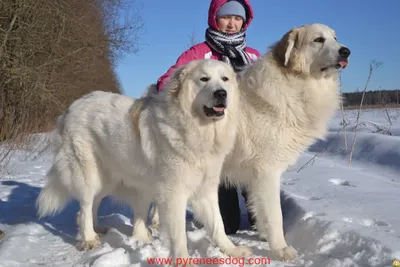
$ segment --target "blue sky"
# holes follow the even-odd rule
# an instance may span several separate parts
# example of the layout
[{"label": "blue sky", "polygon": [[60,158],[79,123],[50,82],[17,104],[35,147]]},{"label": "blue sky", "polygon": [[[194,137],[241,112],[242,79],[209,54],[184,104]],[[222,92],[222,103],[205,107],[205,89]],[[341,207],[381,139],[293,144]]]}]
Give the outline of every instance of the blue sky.
[{"label": "blue sky", "polygon": [[[352,0],[321,1],[313,0],[301,1],[285,0],[279,1],[257,0],[250,0],[255,12],[255,17],[247,32],[247,44],[256,49],[262,54],[266,52],[269,45],[280,39],[283,34],[293,27],[316,22],[323,23],[333,28],[337,33],[339,40],[350,48],[352,52],[349,65],[342,75],[344,92],[363,90],[368,74],[370,60],[382,61],[383,65],[375,71],[369,85],[368,90],[383,89],[400,89],[400,32],[400,0],[394,0]],[[195,30],[196,42],[204,42],[204,32],[207,27],[207,18],[210,0],[142,0],[141,15],[145,26],[140,36],[140,49],[138,53],[133,55],[128,55],[116,66],[116,72],[121,83],[124,94],[135,97],[140,96],[147,86],[153,83],[175,63],[178,56],[188,48],[191,34]]]}]

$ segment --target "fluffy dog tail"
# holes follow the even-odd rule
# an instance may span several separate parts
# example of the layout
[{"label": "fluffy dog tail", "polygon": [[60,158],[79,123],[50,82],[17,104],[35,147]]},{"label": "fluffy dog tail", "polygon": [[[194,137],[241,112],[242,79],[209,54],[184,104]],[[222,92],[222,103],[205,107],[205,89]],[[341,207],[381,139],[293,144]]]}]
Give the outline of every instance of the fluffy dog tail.
[{"label": "fluffy dog tail", "polygon": [[39,219],[48,215],[53,215],[58,212],[64,209],[69,198],[69,194],[64,187],[60,182],[55,175],[57,175],[54,165],[50,170],[47,176],[49,181],[47,185],[42,189],[37,199],[36,204],[37,212]]},{"label": "fluffy dog tail", "polygon": [[[42,189],[36,201],[36,206],[38,213],[38,217],[41,218],[48,215],[52,215],[64,208],[68,200],[69,196],[64,187],[61,183],[56,177],[57,173],[57,164],[54,164],[49,171],[47,175],[48,180],[48,184]],[[59,153],[62,146],[62,136],[65,115],[63,114],[57,118],[56,128],[52,132],[50,135],[50,140],[52,148],[52,152],[55,154]]]}]

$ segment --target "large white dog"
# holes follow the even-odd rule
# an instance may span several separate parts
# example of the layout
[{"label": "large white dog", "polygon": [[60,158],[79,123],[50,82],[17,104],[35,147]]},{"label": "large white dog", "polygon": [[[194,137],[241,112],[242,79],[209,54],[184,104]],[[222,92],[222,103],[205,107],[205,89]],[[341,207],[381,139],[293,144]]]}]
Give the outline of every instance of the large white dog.
[{"label": "large white dog", "polygon": [[97,224],[97,209],[104,196],[113,195],[128,201],[134,209],[134,223],[133,236],[142,241],[147,242],[151,241],[151,235],[146,225],[148,210],[153,199],[159,207],[161,224],[165,226],[171,243],[172,257],[188,258],[185,224],[185,213],[188,200],[196,215],[210,233],[213,241],[225,254],[235,257],[243,257],[251,254],[251,249],[235,246],[225,234],[222,219],[219,212],[217,191],[224,158],[232,149],[236,134],[238,95],[236,75],[228,64],[213,60],[196,60],[176,70],[163,93],[156,95],[149,94],[137,100],[121,95],[102,92],[91,93],[74,102],[60,118],[53,134],[55,153],[54,163],[48,174],[48,183],[42,190],[37,200],[38,214],[42,217],[61,210],[70,197],[79,200],[80,210],[77,219],[81,241],[81,249],[92,249],[100,244],[99,237],[95,231]]},{"label": "large white dog", "polygon": [[256,226],[261,237],[266,238],[270,248],[275,256],[283,260],[291,260],[295,258],[297,253],[295,249],[287,245],[284,237],[280,201],[280,177],[290,164],[294,164],[299,155],[318,138],[324,138],[329,120],[339,106],[340,100],[338,81],[338,71],[347,66],[350,50],[338,41],[334,30],[323,24],[311,24],[292,29],[254,64],[248,67],[241,75],[239,79],[239,85],[241,94],[240,101],[239,128],[234,150],[228,156],[223,169],[223,177],[227,177],[229,183],[244,184],[249,187],[249,198],[256,220]]},{"label": "large white dog", "polygon": [[[300,154],[318,138],[324,138],[328,121],[340,104],[340,99],[338,81],[338,71],[347,66],[350,50],[338,41],[334,30],[323,24],[311,24],[292,29],[264,55],[256,62],[240,74],[239,81],[240,93],[238,121],[239,125],[236,141],[234,148],[225,161],[223,168],[223,177],[227,178],[226,183],[248,186],[250,206],[256,219],[256,227],[261,237],[267,239],[270,248],[276,258],[283,260],[291,260],[296,258],[297,252],[293,247],[288,246],[284,238],[282,216],[280,204],[280,177],[287,167],[295,162]],[[158,225],[158,214],[154,213],[153,225]]]}]

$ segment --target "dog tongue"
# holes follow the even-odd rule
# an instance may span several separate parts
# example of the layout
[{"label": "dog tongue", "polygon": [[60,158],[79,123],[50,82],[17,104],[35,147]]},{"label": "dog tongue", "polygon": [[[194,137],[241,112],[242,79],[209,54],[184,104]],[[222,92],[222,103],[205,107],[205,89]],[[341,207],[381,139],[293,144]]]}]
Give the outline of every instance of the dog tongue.
[{"label": "dog tongue", "polygon": [[214,111],[219,112],[225,111],[224,110],[224,108],[222,107],[215,107],[214,105],[213,109]]},{"label": "dog tongue", "polygon": [[348,63],[344,61],[340,61],[339,63],[341,66],[342,67],[346,67]]}]

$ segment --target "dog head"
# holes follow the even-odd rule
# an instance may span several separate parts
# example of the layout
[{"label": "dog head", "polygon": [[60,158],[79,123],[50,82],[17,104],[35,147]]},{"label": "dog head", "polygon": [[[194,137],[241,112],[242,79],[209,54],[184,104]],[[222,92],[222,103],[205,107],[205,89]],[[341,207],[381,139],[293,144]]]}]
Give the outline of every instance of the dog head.
[{"label": "dog head", "polygon": [[338,42],[335,31],[325,24],[310,24],[295,28],[286,33],[280,41],[273,48],[274,53],[283,67],[298,74],[303,75],[312,76],[316,78],[324,77],[328,77],[335,74],[340,70],[346,68],[351,53],[349,48]]},{"label": "dog head", "polygon": [[198,116],[206,119],[210,119],[214,120],[223,118],[227,109],[229,109],[229,105],[233,105],[236,100],[237,80],[236,75],[231,66],[224,62],[210,59],[194,60],[175,70],[168,83],[167,86],[170,99],[177,100],[184,111],[193,112]]}]

